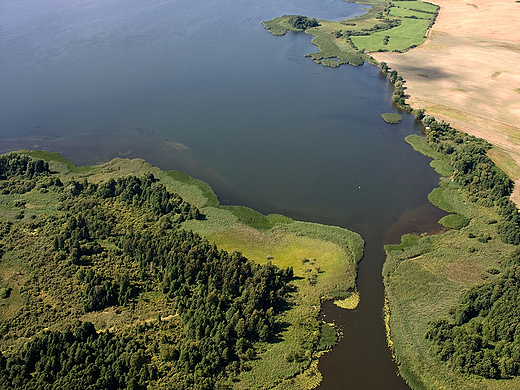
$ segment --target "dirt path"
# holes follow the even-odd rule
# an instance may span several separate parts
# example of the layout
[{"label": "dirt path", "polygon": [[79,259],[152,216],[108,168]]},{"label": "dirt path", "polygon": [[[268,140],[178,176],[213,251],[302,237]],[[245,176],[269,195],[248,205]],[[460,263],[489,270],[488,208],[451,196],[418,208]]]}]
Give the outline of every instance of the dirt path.
[{"label": "dirt path", "polygon": [[427,41],[422,45],[406,53],[371,53],[376,60],[387,62],[392,69],[396,69],[405,79],[410,104],[415,108],[425,108],[427,113],[451,123],[455,128],[487,140],[497,147],[490,155],[517,183],[513,199],[520,205],[520,3],[514,0],[502,1],[482,0],[471,2],[453,0],[434,0],[441,7],[441,11]]}]

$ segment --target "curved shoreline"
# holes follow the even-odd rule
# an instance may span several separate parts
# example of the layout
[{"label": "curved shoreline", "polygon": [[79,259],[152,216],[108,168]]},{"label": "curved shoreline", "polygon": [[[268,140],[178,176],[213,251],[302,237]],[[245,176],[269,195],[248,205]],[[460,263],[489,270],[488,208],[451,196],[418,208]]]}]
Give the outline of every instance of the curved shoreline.
[{"label": "curved shoreline", "polygon": [[516,181],[516,189],[512,198],[518,205],[520,198],[520,108],[520,34],[516,26],[520,16],[520,3],[503,1],[491,2],[477,1],[473,4],[465,4],[452,0],[436,0],[435,3],[441,6],[441,11],[425,43],[419,47],[405,53],[370,53],[377,60],[386,62],[406,79],[409,105],[426,109],[427,113],[451,123],[457,129],[491,142],[496,148],[490,153],[494,161]]},{"label": "curved shoreline", "polygon": [[285,15],[261,23],[273,35],[281,36],[290,31],[295,32],[304,32],[315,37],[310,41],[317,46],[320,51],[307,54],[306,57],[311,57],[316,63],[331,67],[338,67],[345,64],[360,66],[365,62],[376,63],[368,53],[372,51],[393,51],[404,52],[423,43],[430,28],[435,22],[437,15],[438,7],[431,3],[418,1],[419,6],[411,5],[397,1],[393,3],[389,1],[383,5],[379,2],[371,1],[354,1],[358,3],[373,5],[371,9],[367,9],[365,14],[346,19],[340,21],[318,20],[319,25],[311,27],[302,27],[294,26],[290,21],[298,15]]},{"label": "curved shoreline", "polygon": [[[486,35],[490,32],[477,29],[457,31],[457,27],[449,23],[456,15],[461,16],[454,3],[447,0],[436,2],[448,7],[448,12],[442,12],[426,43],[419,48],[405,53],[372,53],[373,57],[388,64],[406,79],[408,104],[426,109],[426,113],[451,123],[458,130],[491,142],[494,147],[487,153],[517,184],[510,198],[518,204],[520,199],[520,139],[516,136],[520,131],[519,123],[520,111],[511,109],[520,105],[520,96],[510,86],[516,80],[520,86],[520,67],[517,62],[520,57],[520,36],[488,36],[478,41],[474,40],[478,34]],[[423,285],[432,282],[435,273],[443,273],[437,266],[431,265],[426,269],[435,270],[427,279],[412,269],[412,262],[422,264],[443,264],[442,267],[470,267],[464,255],[451,253],[448,247],[468,245],[467,253],[483,251],[489,258],[502,259],[513,246],[500,243],[495,231],[482,225],[482,221],[491,218],[482,210],[474,210],[474,216],[469,226],[462,225],[455,230],[432,238],[436,244],[427,244],[428,237],[421,239],[417,245],[435,248],[430,256],[416,248],[407,249],[403,254],[389,253],[383,271],[391,312],[388,324],[401,373],[412,388],[434,389],[445,386],[455,389],[479,388],[486,389],[517,389],[519,377],[507,380],[492,380],[458,374],[437,361],[430,351],[428,342],[422,338],[428,320],[437,320],[443,314],[448,317],[448,307],[456,304],[461,290],[486,282],[485,266],[500,267],[500,263],[477,261],[474,266],[480,267],[483,276],[458,281],[459,285],[448,287],[449,280],[455,276],[440,277],[435,300],[419,291],[412,293],[415,279],[423,280]],[[498,240],[493,248],[486,246],[477,249],[471,241],[465,243],[464,233],[473,238],[475,229],[487,231],[486,236]],[[488,62],[490,46],[493,54],[500,53],[508,58],[498,64]],[[435,158],[431,165],[437,169],[444,164],[422,147],[417,151]],[[480,58],[469,67],[463,65],[468,58]],[[448,289],[450,294],[440,299],[442,289]],[[513,14],[520,15],[520,6],[516,5]],[[478,5],[467,4],[478,10]],[[470,87],[477,84],[478,77],[479,88]],[[408,297],[404,305],[403,294]],[[456,58],[450,58],[456,50]],[[420,260],[414,260],[417,256],[418,252]],[[506,97],[511,99],[504,104]],[[441,262],[439,256],[445,256]]]}]

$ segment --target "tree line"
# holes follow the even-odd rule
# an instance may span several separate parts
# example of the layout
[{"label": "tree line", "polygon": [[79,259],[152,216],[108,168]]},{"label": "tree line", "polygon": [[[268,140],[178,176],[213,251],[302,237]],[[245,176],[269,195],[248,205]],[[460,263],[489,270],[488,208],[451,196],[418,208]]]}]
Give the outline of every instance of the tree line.
[{"label": "tree line", "polygon": [[483,206],[496,208],[501,218],[497,226],[497,234],[503,242],[515,245],[520,244],[520,218],[518,209],[510,197],[514,187],[514,183],[486,154],[491,147],[488,142],[479,138],[463,133],[452,128],[449,123],[438,121],[430,116],[425,116],[422,121],[425,126],[424,132],[429,146],[449,159],[450,165],[453,169],[453,181],[469,192],[469,201],[476,202]]},{"label": "tree line", "polygon": [[[496,275],[492,281],[469,289],[461,294],[458,305],[450,310],[451,319],[443,318],[430,322],[425,336],[430,342],[434,354],[460,372],[495,379],[505,379],[520,375],[520,295],[520,250],[517,249],[505,264],[502,272],[495,270],[489,273]],[[468,193],[468,200],[485,207],[494,207],[501,218],[497,225],[497,234],[504,243],[520,245],[520,217],[517,206],[509,199],[515,183],[487,156],[487,151],[493,146],[486,141],[456,130],[444,121],[437,121],[433,116],[424,116],[424,110],[418,111],[418,116],[424,125],[424,133],[429,146],[434,150],[444,156],[453,170],[451,179]]]}]

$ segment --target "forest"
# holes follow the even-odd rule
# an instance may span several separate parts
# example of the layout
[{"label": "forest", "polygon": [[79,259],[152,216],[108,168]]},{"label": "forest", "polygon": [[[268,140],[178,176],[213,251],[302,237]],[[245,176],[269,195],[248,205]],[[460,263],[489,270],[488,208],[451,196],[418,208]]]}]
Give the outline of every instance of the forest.
[{"label": "forest", "polygon": [[442,361],[446,361],[457,370],[464,373],[495,379],[505,379],[520,375],[520,251],[517,250],[508,261],[508,266],[489,283],[473,287],[463,293],[459,300],[459,304],[450,311],[453,320],[441,319],[429,323],[429,328],[425,336],[432,344],[432,350]]},{"label": "forest", "polygon": [[[256,358],[255,344],[275,342],[281,325],[278,315],[288,307],[288,295],[294,290],[292,268],[279,268],[268,262],[262,265],[247,259],[238,252],[227,253],[197,234],[180,228],[182,221],[206,218],[198,208],[185,202],[178,194],[172,193],[151,173],[140,176],[129,175],[96,183],[84,179],[64,178],[51,171],[47,162],[16,153],[0,156],[0,246],[2,279],[0,387],[13,389],[74,388],[108,389],[183,388],[205,389],[228,388],[237,374],[250,369],[249,362]],[[145,321],[131,321],[124,326],[98,329],[83,317],[100,315],[127,316],[145,308],[149,310],[160,308],[155,317]],[[32,214],[35,202],[45,202],[53,206]]]},{"label": "forest", "polygon": [[[490,281],[473,287],[463,292],[457,305],[450,310],[451,320],[443,318],[430,322],[428,331],[425,336],[432,344],[432,351],[443,361],[449,361],[452,366],[459,371],[488,378],[504,379],[520,375],[520,328],[516,329],[520,319],[520,284],[518,280],[520,269],[520,251],[516,250],[504,263],[502,271],[496,270],[497,275]],[[494,208],[501,218],[496,224],[497,235],[505,244],[520,245],[520,218],[518,209],[510,197],[513,190],[513,182],[486,154],[491,147],[489,143],[481,139],[457,131],[444,121],[436,121],[432,116],[427,116],[422,119],[425,126],[425,135],[429,146],[442,155],[447,157],[452,170],[452,180],[467,192],[467,200],[488,208]]]}]

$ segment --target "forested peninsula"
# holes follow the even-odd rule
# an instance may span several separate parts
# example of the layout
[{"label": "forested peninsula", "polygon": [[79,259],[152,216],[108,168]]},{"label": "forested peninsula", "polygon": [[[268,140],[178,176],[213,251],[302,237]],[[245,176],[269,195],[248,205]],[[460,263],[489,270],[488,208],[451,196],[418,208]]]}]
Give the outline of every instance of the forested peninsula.
[{"label": "forested peninsula", "polygon": [[[314,388],[321,381],[316,359],[336,342],[339,334],[334,325],[317,321],[323,299],[343,298],[344,307],[358,300],[355,284],[357,262],[362,258],[363,242],[359,235],[340,228],[294,221],[281,215],[265,216],[243,206],[222,206],[209,186],[177,171],[161,171],[140,160],[115,160],[98,166],[78,167],[54,153],[22,151],[0,157],[0,387],[18,389],[56,388],[205,389],[291,389]],[[510,198],[514,182],[487,156],[493,145],[462,132],[407,103],[405,80],[383,62],[378,64],[395,88],[393,102],[423,122],[424,137],[412,135],[405,140],[416,150],[432,159],[431,166],[442,176],[439,187],[430,192],[429,201],[449,214],[438,222],[446,229],[438,235],[409,234],[402,237],[401,243],[385,246],[387,257],[383,270],[386,295],[385,317],[389,341],[402,376],[413,389],[520,389],[520,213]],[[335,23],[299,15],[281,16],[263,24],[275,36],[291,31],[310,33],[320,52],[307,55],[324,66],[361,65],[365,61],[376,62],[367,52],[408,50],[424,41],[427,30],[434,23],[439,7],[425,1],[392,1],[375,4],[365,15]]]},{"label": "forested peninsula", "polygon": [[14,389],[64,388],[121,389],[305,388],[317,385],[321,377],[316,369],[317,357],[335,343],[338,336],[333,324],[318,323],[322,299],[347,298],[354,294],[357,263],[362,257],[363,242],[360,236],[344,229],[294,221],[279,215],[265,216],[244,207],[222,207],[209,185],[176,171],[161,171],[140,160],[116,160],[98,166],[78,167],[54,153],[24,151],[0,156],[0,387]]}]

